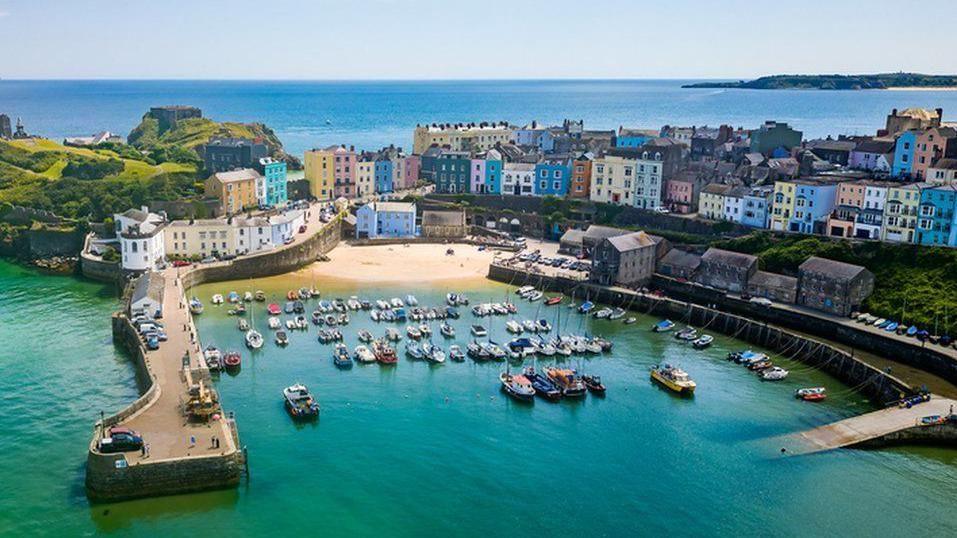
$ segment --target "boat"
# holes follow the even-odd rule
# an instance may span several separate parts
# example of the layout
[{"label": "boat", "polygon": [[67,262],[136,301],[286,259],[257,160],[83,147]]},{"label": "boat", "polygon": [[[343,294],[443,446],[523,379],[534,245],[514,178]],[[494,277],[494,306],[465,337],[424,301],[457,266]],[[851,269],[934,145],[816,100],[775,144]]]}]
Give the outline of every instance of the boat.
[{"label": "boat", "polygon": [[507,370],[500,374],[500,380],[503,389],[508,395],[517,400],[522,401],[530,401],[534,398],[535,390],[530,380],[525,375],[513,375]]},{"label": "boat", "polygon": [[760,373],[761,378],[765,380],[774,381],[782,380],[786,378],[789,372],[785,369],[777,366],[773,366],[765,370]]},{"label": "boat", "polygon": [[254,295],[254,300],[258,302],[263,302],[267,299],[265,293],[261,290],[257,290]]},{"label": "boat", "polygon": [[418,327],[412,325],[408,325],[406,329],[407,334],[409,338],[417,340],[422,337],[422,334]]},{"label": "boat", "polygon": [[563,300],[565,298],[561,295],[557,295],[559,296],[555,296],[547,298],[543,303],[547,306],[551,306],[560,304]]},{"label": "boat", "polygon": [[659,322],[652,327],[652,332],[666,332],[671,331],[675,327],[675,323],[670,320],[665,319]]},{"label": "boat", "polygon": [[386,338],[390,341],[396,341],[401,340],[402,337],[398,330],[390,327],[391,328],[386,329]]},{"label": "boat", "polygon": [[747,363],[747,368],[752,371],[760,372],[774,366],[772,362],[769,358],[765,358]]},{"label": "boat", "polygon": [[536,395],[550,401],[559,401],[562,397],[562,391],[546,376],[538,372],[534,366],[528,366],[523,370],[523,374],[531,383]]},{"label": "boat", "polygon": [[602,382],[600,376],[596,375],[582,375],[582,381],[585,385],[588,390],[594,394],[603,395],[606,393],[606,388]]},{"label": "boat", "polygon": [[629,317],[622,322],[626,325],[631,325],[636,323],[637,322],[637,318],[633,317]]},{"label": "boat", "polygon": [[810,388],[801,388],[795,390],[795,397],[807,401],[820,401],[826,398],[826,387],[812,387]]},{"label": "boat", "polygon": [[522,328],[526,331],[532,333],[537,332],[537,327],[534,321],[530,319],[522,320]]},{"label": "boat", "polygon": [[445,310],[445,316],[448,318],[455,319],[459,319],[460,315],[459,311],[456,308],[452,307],[446,307]]},{"label": "boat", "polygon": [[448,354],[449,359],[455,362],[462,362],[465,358],[465,354],[459,345],[454,344],[449,347]]},{"label": "boat", "polygon": [[521,296],[526,294],[529,293],[535,289],[534,286],[528,285],[517,288],[515,291],[516,294]]},{"label": "boat", "polygon": [[536,344],[536,352],[541,355],[547,357],[553,356],[558,352],[554,345],[546,341],[540,335],[538,338],[539,340]]},{"label": "boat", "polygon": [[896,331],[899,326],[900,325],[896,322],[892,322],[890,323],[884,327],[884,330],[888,332],[892,332]]},{"label": "boat", "polygon": [[276,332],[275,337],[275,343],[280,346],[287,346],[289,341],[287,333],[281,330]]},{"label": "boat", "polygon": [[397,363],[398,359],[395,353],[395,349],[386,343],[384,342],[375,342],[373,349],[377,361],[381,364],[391,365]]},{"label": "boat", "polygon": [[697,349],[703,349],[709,347],[713,343],[714,337],[710,335],[705,334],[700,336],[692,342],[693,347]]},{"label": "boat", "polygon": [[198,298],[194,297],[189,301],[189,309],[192,314],[197,315],[202,314],[204,310],[204,307],[201,301]]},{"label": "boat", "polygon": [[594,312],[593,315],[596,319],[605,319],[609,318],[612,313],[612,309],[605,307],[607,308],[602,308]]},{"label": "boat", "polygon": [[686,341],[692,341],[697,339],[697,330],[692,327],[687,327],[675,333],[674,337],[679,340]]},{"label": "boat", "polygon": [[906,335],[910,337],[912,337],[916,336],[919,331],[919,329],[915,326],[910,326],[906,331]]},{"label": "boat", "polygon": [[598,336],[594,336],[596,337],[591,338],[591,342],[598,345],[601,349],[601,352],[610,352],[613,346],[612,341],[605,338]]},{"label": "boat", "polygon": [[421,324],[420,324],[418,328],[420,333],[424,336],[431,336],[432,332],[431,327],[427,324],[423,323]]},{"label": "boat", "polygon": [[413,295],[410,294],[406,296],[406,301],[405,301],[407,306],[414,307],[418,305],[419,304],[417,298]]},{"label": "boat", "polygon": [[287,300],[292,301],[297,300],[299,297],[297,291],[293,290],[289,290],[286,295]]},{"label": "boat", "polygon": [[306,330],[308,327],[308,322],[305,316],[301,315],[297,315],[295,319],[295,325],[296,329],[302,330]]},{"label": "boat", "polygon": [[362,329],[358,331],[357,336],[360,342],[368,343],[372,342],[373,338],[372,334],[368,330]]},{"label": "boat", "polygon": [[292,301],[288,301],[284,304],[283,308],[283,312],[287,314],[291,314],[294,312],[295,308],[295,303]]},{"label": "boat", "polygon": [[570,356],[573,352],[573,351],[570,345],[559,337],[557,336],[552,339],[551,344],[555,350],[557,354],[564,356]]},{"label": "boat", "polygon": [[595,304],[589,301],[584,301],[578,308],[579,313],[586,314],[590,312],[594,308]]},{"label": "boat", "polygon": [[211,370],[219,370],[222,366],[222,355],[219,349],[214,346],[210,345],[203,352],[203,356],[208,368]]},{"label": "boat", "polygon": [[244,319],[240,318],[237,325],[239,330],[243,332],[248,331],[250,327],[248,322]]},{"label": "boat", "polygon": [[467,349],[466,354],[472,359],[477,361],[481,361],[488,360],[490,357],[485,349],[481,344],[474,340],[472,342],[468,343],[466,349]]},{"label": "boat", "polygon": [[620,319],[624,317],[626,313],[626,309],[620,308],[615,308],[612,312],[608,317],[609,320],[616,320]]},{"label": "boat", "polygon": [[568,397],[584,397],[587,390],[580,376],[575,370],[553,367],[546,370],[547,377],[562,391],[563,396]]},{"label": "boat", "polygon": [[267,313],[273,316],[277,316],[282,313],[281,312],[280,306],[276,303],[270,303],[267,307]]},{"label": "boat", "polygon": [[391,303],[392,307],[396,308],[400,308],[404,306],[404,302],[400,298],[396,297],[391,299]]},{"label": "boat", "polygon": [[305,311],[305,307],[303,302],[298,300],[294,301],[293,302],[293,311],[298,314],[304,313]]},{"label": "boat", "polygon": [[363,345],[357,345],[354,351],[355,361],[362,363],[372,363],[376,361],[375,355],[367,346]]},{"label": "boat", "polygon": [[412,341],[408,341],[405,346],[405,352],[411,359],[420,360],[424,359],[425,355],[423,350],[419,343]]},{"label": "boat", "polygon": [[280,318],[275,316],[270,316],[267,321],[268,328],[272,330],[276,330],[280,328],[282,324]]},{"label": "boat", "polygon": [[455,329],[450,324],[446,323],[442,323],[440,326],[440,332],[443,337],[450,338],[455,338]]},{"label": "boat", "polygon": [[223,295],[221,294],[214,294],[211,299],[211,303],[215,305],[218,305],[223,304],[224,300]]},{"label": "boat", "polygon": [[521,334],[524,330],[522,324],[515,320],[508,320],[505,324],[506,330],[510,332],[516,334]]},{"label": "boat", "polygon": [[422,350],[425,356],[425,359],[434,364],[441,364],[445,362],[446,358],[446,354],[444,350],[430,341],[423,343]]},{"label": "boat", "polygon": [[536,290],[529,294],[527,298],[530,302],[534,302],[540,300],[543,296],[544,294],[540,291]]},{"label": "boat", "polygon": [[478,325],[473,324],[470,329],[471,334],[476,337],[483,337],[487,336],[487,331],[484,326]]},{"label": "boat", "polygon": [[651,378],[670,390],[682,394],[690,395],[694,393],[696,386],[695,382],[691,380],[687,373],[679,368],[666,364],[652,368],[651,373]]},{"label": "boat", "polygon": [[347,346],[341,342],[336,344],[333,353],[333,359],[335,367],[342,369],[347,369],[352,368],[353,362]]},{"label": "boat", "polygon": [[551,332],[552,327],[548,321],[544,319],[540,319],[535,322],[537,332]]},{"label": "boat", "polygon": [[294,318],[290,318],[286,320],[285,325],[286,329],[291,330],[295,330],[296,328],[296,322]]},{"label": "boat", "polygon": [[469,299],[466,294],[460,293],[458,296],[457,300],[457,304],[463,306],[467,306],[469,303]]},{"label": "boat", "polygon": [[346,301],[346,305],[349,310],[357,311],[361,309],[361,303],[356,296],[352,296]]},{"label": "boat", "polygon": [[312,297],[312,294],[310,289],[305,287],[301,287],[298,291],[298,299],[302,300],[306,300]]},{"label": "boat", "polygon": [[241,366],[241,356],[239,352],[232,351],[225,354],[222,361],[223,367],[228,371],[234,371],[238,370]]},{"label": "boat", "polygon": [[243,301],[246,302],[252,302],[253,300],[253,296],[252,292],[248,291],[246,291],[243,296]]},{"label": "boat", "polygon": [[449,292],[446,296],[446,301],[449,306],[454,306],[458,305],[458,296],[454,293]]},{"label": "boat", "polygon": [[247,346],[251,349],[258,349],[262,347],[263,343],[263,338],[261,334],[257,331],[253,329],[245,333],[245,342]]},{"label": "boat", "polygon": [[489,341],[482,345],[483,347],[490,358],[494,360],[500,361],[504,360],[507,356],[507,352],[500,346],[496,342]]},{"label": "boat", "polygon": [[307,419],[319,417],[320,407],[306,387],[301,384],[295,384],[283,389],[284,402],[288,412],[295,419]]},{"label": "boat", "polygon": [[234,291],[230,291],[227,296],[227,301],[230,303],[234,304],[239,302],[240,301],[240,297],[238,293]]},{"label": "boat", "polygon": [[879,318],[872,322],[873,327],[874,326],[879,327],[879,326],[887,321],[885,318]]},{"label": "boat", "polygon": [[230,315],[237,315],[241,316],[246,314],[246,306],[242,303],[238,303],[235,309],[230,309],[227,313]]}]

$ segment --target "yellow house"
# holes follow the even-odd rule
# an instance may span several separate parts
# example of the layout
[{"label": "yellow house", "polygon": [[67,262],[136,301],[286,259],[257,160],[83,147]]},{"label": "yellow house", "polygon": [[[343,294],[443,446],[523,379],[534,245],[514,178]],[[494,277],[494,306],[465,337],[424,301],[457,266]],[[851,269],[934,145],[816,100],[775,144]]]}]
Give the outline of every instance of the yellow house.
[{"label": "yellow house", "polygon": [[905,185],[888,187],[883,219],[882,234],[881,240],[889,242],[913,243],[921,197],[921,190],[922,184],[909,184]]},{"label": "yellow house", "polygon": [[590,188],[590,199],[595,202],[623,205],[634,205],[632,196],[634,191],[635,171],[637,167],[637,160],[614,155],[606,155],[594,160],[592,167],[592,178]]},{"label": "yellow house", "polygon": [[375,163],[369,156],[369,160],[360,160],[356,162],[356,196],[360,198],[374,194],[375,188],[374,171]]},{"label": "yellow house", "polygon": [[505,123],[483,123],[476,124],[449,124],[417,126],[414,131],[413,138],[413,153],[420,155],[433,145],[442,146],[447,146],[453,151],[483,151],[493,148],[497,144],[504,144],[511,141],[512,129]]},{"label": "yellow house", "polygon": [[796,187],[794,183],[786,181],[776,181],[772,198],[772,207],[770,223],[770,229],[777,231],[784,231],[788,230],[789,223],[794,211],[795,189]]},{"label": "yellow house", "polygon": [[304,169],[305,179],[309,182],[310,194],[318,200],[330,200],[334,197],[335,174],[335,151],[340,146],[330,146],[329,148],[308,150],[304,155]]},{"label": "yellow house", "polygon": [[249,207],[257,207],[259,187],[264,178],[254,169],[244,169],[233,171],[216,173],[207,179],[205,185],[205,195],[219,199],[225,212],[229,214],[238,213]]},{"label": "yellow house", "polygon": [[730,185],[714,183],[705,186],[701,191],[699,195],[699,200],[698,215],[704,218],[714,220],[723,220],[725,216],[725,199],[733,187]]}]

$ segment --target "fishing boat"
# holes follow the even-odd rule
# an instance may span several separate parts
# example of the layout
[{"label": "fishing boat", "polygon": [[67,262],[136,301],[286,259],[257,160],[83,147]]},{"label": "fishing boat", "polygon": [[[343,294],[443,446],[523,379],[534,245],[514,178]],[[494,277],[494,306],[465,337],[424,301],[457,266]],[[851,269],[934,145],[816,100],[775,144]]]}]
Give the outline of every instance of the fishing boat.
[{"label": "fishing boat", "polygon": [[534,398],[535,390],[530,380],[525,376],[520,374],[516,375],[511,374],[508,370],[500,374],[500,381],[503,389],[508,395],[517,400],[522,401],[530,401]]},{"label": "fishing boat", "polygon": [[691,327],[687,327],[674,334],[674,338],[683,341],[691,341],[696,340],[698,336],[695,328]]},{"label": "fishing boat", "polygon": [[289,342],[287,333],[281,330],[276,332],[275,337],[275,343],[280,346],[286,346]]},{"label": "fishing boat", "polygon": [[249,323],[244,319],[240,318],[237,325],[239,330],[243,332],[248,331],[250,327],[249,328]]},{"label": "fishing boat", "polygon": [[652,328],[652,332],[666,332],[670,331],[675,327],[675,323],[670,320],[665,319],[655,324]]},{"label": "fishing boat", "polygon": [[612,313],[612,309],[605,307],[607,308],[602,308],[594,312],[593,315],[596,319],[605,319],[609,318]]},{"label": "fishing boat", "polygon": [[202,314],[204,310],[204,307],[201,301],[198,298],[194,297],[189,301],[189,309],[192,314],[197,315]]},{"label": "fishing boat", "polygon": [[440,326],[440,332],[444,338],[455,338],[455,331],[454,327],[447,323],[443,322]]},{"label": "fishing boat", "polygon": [[423,343],[422,350],[425,356],[425,359],[434,364],[441,364],[445,362],[446,358],[446,353],[440,346],[436,345],[430,341]]},{"label": "fishing boat", "polygon": [[377,361],[381,364],[391,365],[397,363],[398,359],[395,353],[395,349],[391,346],[384,342],[375,342],[373,350]]},{"label": "fishing boat", "polygon": [[523,374],[531,383],[536,395],[550,401],[557,401],[561,399],[562,395],[562,391],[546,376],[538,372],[534,366],[528,366],[523,370]]},{"label": "fishing boat", "polygon": [[267,312],[268,314],[273,316],[277,316],[282,313],[279,305],[275,303],[270,303],[267,307]]},{"label": "fishing boat", "polygon": [[506,330],[512,333],[517,334],[521,334],[524,330],[522,324],[515,320],[508,320],[505,324]]},{"label": "fishing boat", "polygon": [[253,296],[252,292],[248,291],[246,291],[243,296],[243,301],[246,302],[252,302],[253,300]]},{"label": "fishing boat", "polygon": [[606,387],[602,382],[600,376],[596,375],[590,375],[582,374],[582,381],[590,392],[600,395],[604,395],[606,392]]},{"label": "fishing boat", "polygon": [[462,362],[465,358],[465,354],[459,345],[454,344],[449,347],[448,354],[449,359],[455,362]]},{"label": "fishing boat", "polygon": [[218,305],[223,304],[224,300],[223,295],[221,294],[214,294],[211,299],[211,303],[215,305]]},{"label": "fishing boat", "polygon": [[535,322],[535,327],[537,332],[549,332],[553,329],[551,325],[546,319],[540,319]]},{"label": "fishing boat", "polygon": [[777,381],[782,380],[786,378],[789,372],[785,369],[777,366],[773,366],[763,371],[762,371],[760,375],[762,379],[770,381]]},{"label": "fishing boat", "polygon": [[238,293],[234,291],[230,291],[227,296],[227,301],[232,304],[238,303],[240,301],[240,297]]},{"label": "fishing boat", "polygon": [[682,394],[690,395],[694,393],[696,386],[695,382],[691,380],[687,373],[679,368],[666,364],[652,368],[651,373],[651,378],[670,390]]},{"label": "fishing boat", "polygon": [[625,309],[619,307],[614,309],[608,317],[609,320],[616,320],[620,319],[624,317],[626,313]]},{"label": "fishing boat", "polygon": [[360,342],[369,343],[373,341],[373,335],[368,330],[362,329],[358,331],[357,336]]},{"label": "fishing boat", "polygon": [[254,295],[254,300],[258,302],[263,302],[267,299],[265,293],[261,290],[257,290]]},{"label": "fishing boat", "polygon": [[473,324],[470,329],[471,334],[476,337],[483,337],[487,336],[487,330],[481,325]]},{"label": "fishing boat", "polygon": [[795,390],[795,397],[807,401],[820,401],[826,398],[826,387],[811,387],[809,388],[801,388]]},{"label": "fishing boat", "polygon": [[257,331],[253,329],[245,333],[245,342],[247,346],[251,349],[258,349],[262,347],[263,343],[263,338],[261,334]]},{"label": "fishing boat", "polygon": [[283,393],[285,406],[290,415],[295,419],[309,419],[318,417],[320,411],[320,407],[304,384],[295,384],[283,389]]},{"label": "fishing boat", "polygon": [[589,301],[584,301],[578,308],[579,313],[584,314],[591,312],[594,308],[595,304]]},{"label": "fishing boat", "polygon": [[406,296],[406,305],[412,307],[418,306],[418,302],[417,298],[413,295],[410,294]]},{"label": "fishing boat", "polygon": [[555,296],[547,298],[543,303],[547,306],[551,306],[560,304],[563,300],[565,298],[561,295],[557,295],[559,296]]},{"label": "fishing boat", "polygon": [[347,346],[341,342],[337,343],[333,351],[333,358],[334,364],[337,368],[344,369],[352,368],[353,362]]},{"label": "fishing boat", "polygon": [[354,351],[355,361],[362,363],[372,363],[376,361],[375,355],[367,346],[363,345],[357,345]]},{"label": "fishing boat", "polygon": [[569,369],[552,367],[546,370],[547,377],[562,391],[563,396],[573,398],[584,397],[587,390],[580,376],[575,370]]},{"label": "fishing boat", "polygon": [[713,336],[705,334],[700,336],[692,342],[692,346],[697,349],[703,349],[708,347],[712,344],[714,339]]},{"label": "fishing boat", "polygon": [[224,368],[228,371],[234,371],[238,370],[241,366],[241,356],[239,352],[231,351],[233,352],[228,352],[224,355],[222,363]]}]

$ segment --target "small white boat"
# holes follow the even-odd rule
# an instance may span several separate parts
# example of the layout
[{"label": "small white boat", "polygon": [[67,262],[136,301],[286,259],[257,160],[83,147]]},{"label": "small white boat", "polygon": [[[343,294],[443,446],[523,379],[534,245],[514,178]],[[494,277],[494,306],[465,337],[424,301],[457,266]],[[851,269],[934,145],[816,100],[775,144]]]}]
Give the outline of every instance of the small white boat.
[{"label": "small white boat", "polygon": [[388,328],[386,331],[386,336],[388,340],[393,341],[399,341],[402,337],[398,330],[394,328]]},{"label": "small white boat", "polygon": [[789,372],[785,369],[777,366],[772,366],[772,367],[762,371],[760,375],[762,379],[772,381],[776,381],[785,379],[788,375]]},{"label": "small white boat", "polygon": [[248,291],[246,291],[243,296],[244,303],[245,302],[252,302],[254,297],[252,292]]},{"label": "small white boat", "polygon": [[697,349],[702,349],[706,348],[712,344],[714,337],[706,334],[699,337],[692,342],[693,347]]},{"label": "small white boat", "polygon": [[487,331],[484,326],[478,325],[471,325],[470,331],[473,336],[479,337],[483,337],[487,336]]},{"label": "small white boat", "polygon": [[364,363],[372,363],[376,361],[374,353],[365,345],[358,345],[355,349],[355,357],[357,362]]},{"label": "small white boat", "polygon": [[391,303],[392,307],[396,308],[400,308],[404,306],[404,301],[403,303],[402,299],[396,297],[391,299]]},{"label": "small white boat", "polygon": [[269,328],[273,330],[276,330],[282,327],[281,321],[278,317],[272,316],[268,318],[267,324]]},{"label": "small white boat", "polygon": [[289,330],[293,330],[297,328],[296,323],[294,319],[290,318],[285,321],[285,327]]},{"label": "small white boat", "polygon": [[530,302],[534,302],[540,300],[543,296],[544,294],[540,291],[536,290],[529,294],[527,298]]},{"label": "small white boat", "polygon": [[197,315],[202,313],[204,309],[202,302],[198,298],[194,297],[189,301],[189,308],[191,313]]},{"label": "small white boat", "polygon": [[410,294],[406,296],[406,304],[411,307],[418,306],[418,302],[417,298],[413,295]]},{"label": "small white boat", "polygon": [[613,312],[610,308],[603,308],[594,312],[593,316],[597,319],[606,319],[610,317]]},{"label": "small white boat", "polygon": [[219,305],[224,303],[224,298],[222,294],[214,294],[211,299],[211,303],[215,305]]},{"label": "small white boat", "polygon": [[506,330],[512,333],[517,334],[522,333],[524,329],[520,323],[514,320],[510,320],[505,323]]},{"label": "small white boat", "polygon": [[626,310],[622,308],[615,308],[612,312],[608,317],[609,320],[617,320],[622,318],[626,315]]},{"label": "small white boat", "polygon": [[515,290],[515,293],[521,296],[530,292],[534,290],[534,286],[526,285],[528,286],[523,286]]},{"label": "small white boat", "polygon": [[241,318],[238,321],[238,329],[243,332],[248,331],[250,327],[248,322],[245,319]]},{"label": "small white boat", "polygon": [[245,342],[247,346],[252,349],[258,349],[262,347],[263,343],[263,338],[261,334],[255,330],[251,330],[245,333]]}]

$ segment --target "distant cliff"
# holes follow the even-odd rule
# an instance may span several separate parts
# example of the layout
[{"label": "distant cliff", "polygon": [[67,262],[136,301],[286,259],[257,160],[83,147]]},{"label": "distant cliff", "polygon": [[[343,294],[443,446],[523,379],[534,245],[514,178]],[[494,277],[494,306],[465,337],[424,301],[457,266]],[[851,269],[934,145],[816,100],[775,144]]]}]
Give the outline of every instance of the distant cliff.
[{"label": "distant cliff", "polygon": [[887,74],[857,75],[781,75],[767,76],[748,81],[726,82],[705,82],[682,85],[683,88],[723,88],[746,89],[808,89],[841,90],[885,89],[910,87],[929,88],[949,88],[957,87],[957,75],[929,75],[914,73],[889,73]]}]

